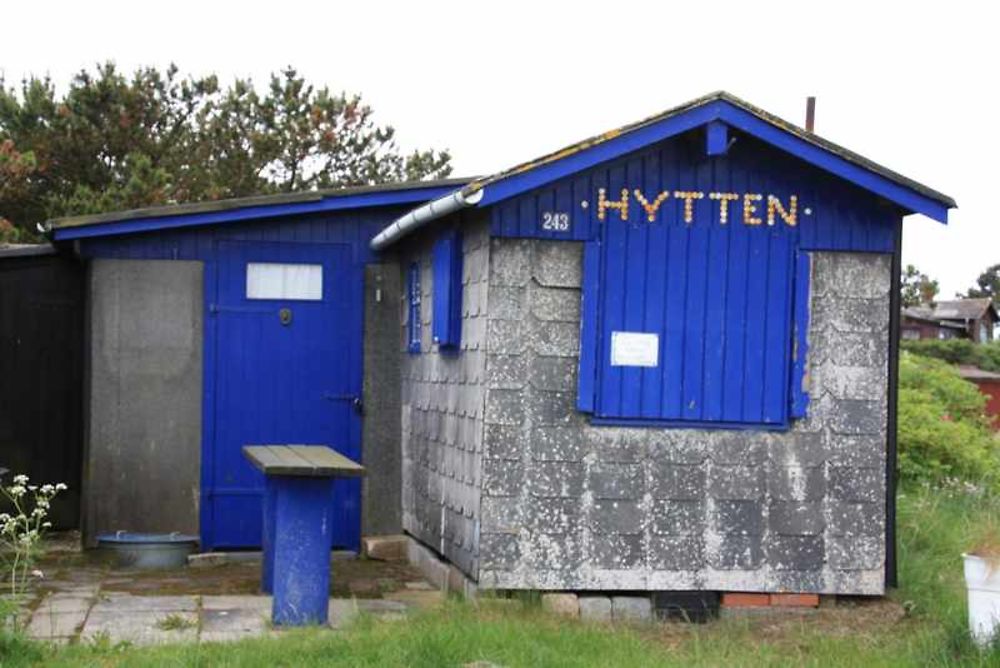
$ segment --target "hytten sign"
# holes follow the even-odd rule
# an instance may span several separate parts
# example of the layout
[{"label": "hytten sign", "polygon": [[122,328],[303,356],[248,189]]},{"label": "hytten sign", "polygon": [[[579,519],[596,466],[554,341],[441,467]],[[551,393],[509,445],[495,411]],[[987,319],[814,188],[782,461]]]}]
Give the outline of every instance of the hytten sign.
[{"label": "hytten sign", "polygon": [[[737,216],[742,213],[740,220],[744,225],[753,226],[783,224],[793,228],[797,225],[799,216],[798,197],[792,194],[785,202],[773,194],[668,190],[648,195],[641,190],[624,188],[616,198],[610,198],[602,187],[598,192],[597,205],[597,218],[603,222],[608,216],[618,215],[622,221],[628,221],[630,208],[634,206],[641,208],[649,222],[655,222],[657,214],[662,205],[670,199],[683,201],[683,220],[687,225],[693,222],[696,203],[708,198],[717,216],[718,224],[727,225],[732,218],[734,208]],[[805,208],[801,213],[807,216],[812,214],[811,209]],[[587,208],[589,204],[586,200],[580,203],[582,208]]]}]

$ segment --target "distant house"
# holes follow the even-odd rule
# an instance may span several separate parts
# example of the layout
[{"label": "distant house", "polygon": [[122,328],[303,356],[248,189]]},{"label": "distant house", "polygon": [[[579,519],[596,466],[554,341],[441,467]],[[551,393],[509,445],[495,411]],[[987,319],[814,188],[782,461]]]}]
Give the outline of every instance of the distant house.
[{"label": "distant house", "polygon": [[943,301],[902,309],[901,333],[902,339],[941,339],[966,338],[978,343],[985,343],[993,340],[993,329],[998,320],[998,313],[990,298],[972,298]]},{"label": "distant house", "polygon": [[990,418],[995,429],[1000,430],[1000,374],[984,370],[971,365],[958,365],[958,373],[962,378],[975,384],[983,395],[987,398],[985,409],[986,415]]}]

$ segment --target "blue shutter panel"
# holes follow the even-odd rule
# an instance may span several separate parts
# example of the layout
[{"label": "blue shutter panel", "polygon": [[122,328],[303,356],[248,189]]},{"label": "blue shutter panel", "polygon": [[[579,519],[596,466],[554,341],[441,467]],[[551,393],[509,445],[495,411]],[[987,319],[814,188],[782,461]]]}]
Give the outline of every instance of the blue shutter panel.
[{"label": "blue shutter panel", "polygon": [[462,248],[461,235],[456,231],[452,231],[436,241],[433,251],[433,307],[432,334],[434,342],[444,349],[456,349],[460,346],[461,330],[462,280]]},{"label": "blue shutter panel", "polygon": [[419,354],[421,350],[421,301],[420,268],[419,263],[415,262],[409,266],[407,285],[408,305],[408,351],[413,354]]},{"label": "blue shutter panel", "polygon": [[796,258],[793,349],[792,354],[793,362],[791,378],[791,395],[790,417],[795,418],[805,418],[810,399],[808,389],[808,335],[810,323],[810,301],[811,257],[808,252],[799,251]]}]

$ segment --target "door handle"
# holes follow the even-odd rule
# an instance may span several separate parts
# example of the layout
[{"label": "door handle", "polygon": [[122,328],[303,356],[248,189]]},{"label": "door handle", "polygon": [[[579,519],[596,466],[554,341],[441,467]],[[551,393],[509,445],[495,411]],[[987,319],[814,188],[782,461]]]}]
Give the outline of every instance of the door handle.
[{"label": "door handle", "polygon": [[323,392],[323,398],[330,401],[347,401],[351,403],[351,407],[357,415],[362,416],[364,415],[364,408],[362,398],[353,394],[339,394],[328,392]]}]

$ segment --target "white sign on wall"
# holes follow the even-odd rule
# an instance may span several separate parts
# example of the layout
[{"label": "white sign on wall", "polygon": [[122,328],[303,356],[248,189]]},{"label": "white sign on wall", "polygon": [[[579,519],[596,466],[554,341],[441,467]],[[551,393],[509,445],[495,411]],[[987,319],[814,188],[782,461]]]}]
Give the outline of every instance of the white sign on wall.
[{"label": "white sign on wall", "polygon": [[658,366],[659,346],[659,337],[656,333],[613,331],[611,338],[611,366],[654,367]]}]

